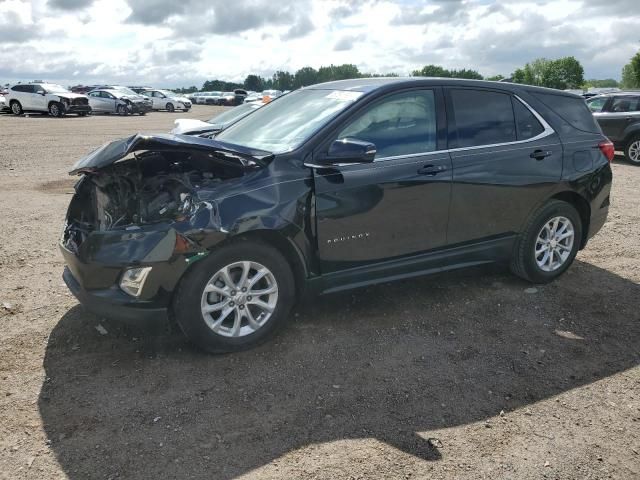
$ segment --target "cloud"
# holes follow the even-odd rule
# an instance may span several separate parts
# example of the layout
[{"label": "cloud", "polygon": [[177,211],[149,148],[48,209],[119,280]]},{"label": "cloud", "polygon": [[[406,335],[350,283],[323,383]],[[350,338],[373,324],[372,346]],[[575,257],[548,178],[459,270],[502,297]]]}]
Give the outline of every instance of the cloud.
[{"label": "cloud", "polygon": [[426,25],[432,23],[459,23],[464,21],[468,16],[468,9],[467,2],[463,0],[435,0],[425,7],[421,5],[413,6],[406,6],[402,5],[399,14],[392,20],[392,24],[397,25]]},{"label": "cloud", "polygon": [[51,7],[62,10],[74,11],[86,8],[90,6],[94,3],[94,0],[49,0],[48,3]]},{"label": "cloud", "polygon": [[619,78],[622,67],[638,49],[640,16],[636,0],[301,0],[290,2],[264,0],[0,0],[2,14],[0,18],[0,77],[4,82],[42,78],[62,83],[140,83],[170,87],[199,84],[205,80],[217,78],[240,81],[250,72],[270,76],[277,70],[294,71],[306,65],[315,67],[345,62],[357,64],[361,71],[406,74],[427,64],[439,64],[446,68],[472,68],[485,75],[510,74],[513,70],[538,57],[576,56],[585,68],[585,76],[591,78]]},{"label": "cloud", "polygon": [[362,34],[360,35],[346,35],[339,39],[334,46],[333,51],[347,51],[352,49],[356,43],[364,39],[366,37]]}]

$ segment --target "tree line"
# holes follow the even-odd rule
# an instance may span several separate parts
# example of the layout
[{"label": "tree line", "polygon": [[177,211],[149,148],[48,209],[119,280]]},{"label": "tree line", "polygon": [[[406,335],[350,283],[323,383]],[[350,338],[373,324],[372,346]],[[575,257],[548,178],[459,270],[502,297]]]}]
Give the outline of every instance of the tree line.
[{"label": "tree line", "polygon": [[[590,87],[604,87],[640,88],[640,50],[622,70],[622,82],[612,79],[596,79],[584,80],[584,68],[575,57],[571,56],[556,59],[538,58],[517,69],[508,77],[501,75],[485,77],[476,70],[463,68],[450,70],[438,65],[430,64],[412,72],[411,76],[421,76],[486,80],[498,81],[504,79],[517,83],[560,89],[582,89]],[[389,76],[399,76],[396,72],[382,75],[360,72],[357,66],[352,64],[322,66],[317,69],[308,66],[300,69],[293,73],[286,71],[276,71],[270,78],[254,74],[248,75],[242,83],[224,81],[219,79],[205,81],[200,90],[195,86],[177,89],[180,93],[189,93],[197,91],[231,91],[240,88],[255,91],[261,91],[270,89],[291,90],[306,86],[329,81],[358,78]]]}]

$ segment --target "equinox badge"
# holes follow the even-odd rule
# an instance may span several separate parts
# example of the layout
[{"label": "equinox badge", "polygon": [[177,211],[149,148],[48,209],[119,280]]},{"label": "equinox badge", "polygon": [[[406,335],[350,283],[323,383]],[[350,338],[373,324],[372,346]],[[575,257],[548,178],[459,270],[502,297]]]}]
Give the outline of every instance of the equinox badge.
[{"label": "equinox badge", "polygon": [[343,236],[337,237],[330,239],[327,240],[327,244],[332,244],[353,240],[362,240],[366,239],[370,236],[369,232],[364,232],[366,233],[361,233]]}]

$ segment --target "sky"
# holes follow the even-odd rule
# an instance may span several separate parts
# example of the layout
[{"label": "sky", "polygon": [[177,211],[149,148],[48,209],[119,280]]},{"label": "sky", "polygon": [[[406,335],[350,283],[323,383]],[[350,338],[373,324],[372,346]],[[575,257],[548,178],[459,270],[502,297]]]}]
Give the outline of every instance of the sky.
[{"label": "sky", "polygon": [[353,63],[362,71],[382,74],[391,72],[407,75],[427,64],[437,64],[447,68],[472,68],[487,76],[499,74],[509,76],[514,69],[538,57],[575,56],[585,68],[585,78],[620,78],[621,69],[640,48],[640,0],[294,0],[0,0],[0,83],[40,79],[66,85],[108,83],[173,87],[200,85],[206,80],[218,79],[241,82],[250,73],[269,76],[276,70],[294,71],[305,66]]}]

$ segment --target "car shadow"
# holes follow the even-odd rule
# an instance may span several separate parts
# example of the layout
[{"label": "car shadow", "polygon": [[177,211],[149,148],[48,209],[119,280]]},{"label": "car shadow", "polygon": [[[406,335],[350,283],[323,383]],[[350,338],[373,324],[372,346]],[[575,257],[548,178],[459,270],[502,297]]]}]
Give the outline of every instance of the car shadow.
[{"label": "car shadow", "polygon": [[640,285],[579,260],[555,283],[534,288],[494,267],[410,280],[324,297],[297,308],[289,327],[269,342],[248,352],[215,356],[203,354],[191,347],[178,332],[149,335],[95,318],[76,305],[64,314],[50,336],[44,361],[46,376],[38,403],[44,427],[60,465],[70,479],[109,478],[187,478],[232,478],[267,464],[301,447],[344,439],[374,438],[425,461],[440,460],[439,442],[429,440],[427,431],[481,421],[609,376],[639,364],[640,325],[638,307]]}]

